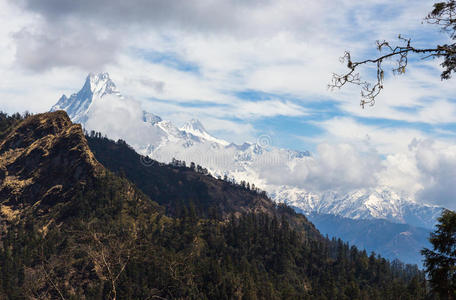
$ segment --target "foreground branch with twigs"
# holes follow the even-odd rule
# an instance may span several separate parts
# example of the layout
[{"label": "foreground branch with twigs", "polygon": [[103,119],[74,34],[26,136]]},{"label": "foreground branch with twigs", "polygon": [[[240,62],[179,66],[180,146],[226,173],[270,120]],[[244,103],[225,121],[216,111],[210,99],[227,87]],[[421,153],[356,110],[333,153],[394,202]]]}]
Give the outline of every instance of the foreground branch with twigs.
[{"label": "foreground branch with twigs", "polygon": [[[348,84],[352,84],[361,87],[361,99],[360,104],[363,109],[366,105],[373,106],[376,98],[384,88],[385,71],[382,65],[387,61],[394,58],[396,59],[395,66],[392,70],[394,75],[404,74],[408,65],[408,60],[409,54],[420,54],[422,59],[437,58],[443,58],[441,65],[444,69],[441,74],[442,81],[450,78],[452,73],[456,71],[456,43],[440,45],[434,47],[424,48],[417,48],[412,46],[411,39],[398,35],[400,45],[392,46],[390,42],[386,41],[377,41],[377,51],[387,53],[376,58],[359,61],[354,61],[349,50],[340,58],[341,63],[347,64],[348,72],[341,74],[333,73],[331,83],[327,86],[331,89],[339,89]],[[447,32],[452,40],[456,40],[456,0],[451,0],[434,4],[434,10],[424,20],[430,24],[439,25],[443,31]],[[372,82],[363,79],[359,72],[357,72],[359,66],[373,64],[376,66],[376,79]]]}]

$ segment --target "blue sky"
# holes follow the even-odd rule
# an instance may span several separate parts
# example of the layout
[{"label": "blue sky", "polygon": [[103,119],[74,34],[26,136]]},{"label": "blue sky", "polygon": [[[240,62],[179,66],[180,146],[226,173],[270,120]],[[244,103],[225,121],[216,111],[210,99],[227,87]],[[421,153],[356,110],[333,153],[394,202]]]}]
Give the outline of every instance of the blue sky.
[{"label": "blue sky", "polygon": [[[323,123],[338,118],[349,118],[363,127],[413,129],[426,136],[444,138],[450,136],[456,122],[449,110],[454,110],[454,87],[438,80],[439,68],[437,61],[421,61],[419,57],[412,57],[410,70],[405,79],[387,78],[385,92],[379,97],[375,107],[362,110],[359,106],[359,91],[356,87],[330,92],[326,88],[332,73],[344,70],[338,59],[347,49],[358,59],[376,56],[375,43],[377,39],[395,40],[399,33],[412,38],[417,45],[422,46],[444,41],[446,36],[431,25],[422,24],[422,19],[431,8],[429,1],[415,1],[413,8],[407,1],[286,1],[251,0],[241,4],[235,1],[197,1],[192,4],[182,1],[151,4],[141,0],[133,1],[126,7],[119,1],[84,1],[78,5],[66,0],[57,5],[54,0],[17,2],[1,0],[3,15],[13,16],[2,21],[3,52],[2,71],[9,79],[0,87],[3,100],[2,109],[11,112],[18,110],[45,111],[63,94],[78,91],[87,72],[108,71],[123,93],[143,102],[146,108],[180,125],[190,118],[199,118],[212,133],[226,139],[241,142],[265,133],[272,135],[276,146],[302,150],[313,149],[322,136],[332,139]],[[373,68],[366,68],[362,74],[366,79],[372,77]],[[40,99],[30,100],[31,95],[38,95]]]},{"label": "blue sky", "polygon": [[[439,163],[456,165],[453,159],[454,135],[456,127],[456,86],[453,79],[442,82],[439,77],[441,71],[438,60],[422,60],[418,57],[411,58],[409,67],[405,76],[395,77],[387,73],[384,92],[378,97],[376,106],[360,109],[359,89],[349,86],[339,91],[328,91],[327,86],[333,72],[339,73],[345,71],[338,59],[347,50],[351,51],[355,60],[376,56],[375,41],[385,39],[395,42],[398,34],[411,37],[416,46],[426,46],[447,41],[448,37],[433,26],[421,22],[433,5],[428,1],[382,0],[324,0],[320,1],[280,0],[219,1],[199,0],[154,1],[136,0],[127,2],[119,0],[79,1],[62,0],[22,1],[0,0],[0,109],[8,112],[23,111],[42,112],[48,110],[64,92],[68,95],[80,89],[88,72],[108,71],[122,93],[141,102],[144,108],[180,125],[191,118],[198,118],[212,134],[233,142],[255,141],[261,135],[269,135],[274,146],[302,150],[310,150],[317,155],[320,144],[350,144],[357,151],[374,153],[382,158],[385,166],[403,156],[397,174],[412,174],[410,178],[401,182],[400,186],[409,186],[412,179],[437,182],[441,174],[437,171]],[[433,147],[434,155],[425,163],[420,161],[415,147],[419,141],[430,141],[425,147]],[[375,75],[375,68],[361,68],[362,76],[368,79]],[[411,193],[426,187],[423,182]],[[454,187],[449,194],[446,190],[441,195],[456,194]]]}]

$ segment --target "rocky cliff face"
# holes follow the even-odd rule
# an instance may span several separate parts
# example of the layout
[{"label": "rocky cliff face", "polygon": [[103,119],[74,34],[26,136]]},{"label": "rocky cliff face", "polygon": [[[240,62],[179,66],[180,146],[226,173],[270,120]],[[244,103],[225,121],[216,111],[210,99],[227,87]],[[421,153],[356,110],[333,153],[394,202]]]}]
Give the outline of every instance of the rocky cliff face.
[{"label": "rocky cliff face", "polygon": [[86,186],[91,184],[92,179],[103,171],[103,167],[96,160],[89,148],[80,125],[72,123],[64,111],[34,115],[22,121],[5,137],[0,142],[0,216],[2,221],[11,222],[21,217],[26,211],[32,211],[39,215],[45,212],[60,201],[70,199]]}]

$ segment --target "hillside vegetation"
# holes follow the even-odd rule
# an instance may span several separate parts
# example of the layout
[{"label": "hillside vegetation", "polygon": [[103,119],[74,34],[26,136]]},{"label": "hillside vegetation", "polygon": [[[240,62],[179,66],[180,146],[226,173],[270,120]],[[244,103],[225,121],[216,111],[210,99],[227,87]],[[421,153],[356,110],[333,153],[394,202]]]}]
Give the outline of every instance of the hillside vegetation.
[{"label": "hillside vegetation", "polygon": [[289,207],[276,205],[263,193],[254,189],[212,178],[201,168],[189,168],[180,163],[166,165],[146,160],[121,141],[114,142],[99,136],[85,137],[80,126],[72,124],[64,112],[56,112],[22,118],[0,115],[0,206],[1,210],[0,245],[0,299],[425,299],[424,274],[414,266],[390,263],[381,257],[358,250],[339,240],[326,240],[305,217],[296,213]]}]

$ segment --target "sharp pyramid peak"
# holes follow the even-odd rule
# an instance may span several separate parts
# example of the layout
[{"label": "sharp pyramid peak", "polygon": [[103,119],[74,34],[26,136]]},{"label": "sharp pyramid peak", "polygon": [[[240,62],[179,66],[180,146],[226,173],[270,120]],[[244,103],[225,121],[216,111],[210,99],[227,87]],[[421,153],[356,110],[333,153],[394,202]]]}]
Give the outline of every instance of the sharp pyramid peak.
[{"label": "sharp pyramid peak", "polygon": [[113,81],[111,79],[108,73],[104,72],[105,73],[89,73],[82,88],[76,93],[72,94],[69,98],[63,95],[55,105],[51,109],[51,111],[61,110],[65,110],[74,122],[79,123],[85,123],[88,117],[88,113],[94,101],[97,101],[105,96],[110,95],[123,98]]},{"label": "sharp pyramid peak", "polygon": [[202,123],[197,119],[191,119],[191,120],[184,124],[185,125],[181,128],[184,130],[192,132],[193,131],[197,131],[205,133],[207,132]]},{"label": "sharp pyramid peak", "polygon": [[226,141],[216,138],[207,132],[207,131],[203,125],[199,120],[195,119],[192,119],[183,125],[180,129],[181,130],[185,132],[189,133],[193,135],[204,139],[208,141],[215,142],[224,146],[226,146],[230,144]]},{"label": "sharp pyramid peak", "polygon": [[119,93],[115,84],[112,80],[107,72],[95,73],[92,72],[87,75],[86,81],[84,85],[83,90],[89,91],[95,94],[96,93],[104,94],[115,93]]},{"label": "sharp pyramid peak", "polygon": [[158,116],[152,113],[146,112],[148,111],[143,111],[143,120],[144,122],[149,123],[153,125],[157,123],[162,121],[161,117]]},{"label": "sharp pyramid peak", "polygon": [[92,72],[90,72],[87,76],[87,80],[91,82],[106,81],[111,81],[111,79],[109,73],[105,72],[96,73]]}]

